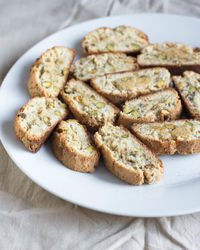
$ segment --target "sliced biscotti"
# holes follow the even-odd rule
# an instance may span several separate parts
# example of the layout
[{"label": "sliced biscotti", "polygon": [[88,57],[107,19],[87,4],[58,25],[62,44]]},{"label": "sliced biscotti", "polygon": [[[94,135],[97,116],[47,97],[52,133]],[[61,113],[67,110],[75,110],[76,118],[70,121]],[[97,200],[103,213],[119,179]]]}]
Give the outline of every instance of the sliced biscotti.
[{"label": "sliced biscotti", "polygon": [[193,48],[189,46],[185,45],[181,43],[172,43],[166,42],[162,44],[152,44],[147,46],[143,49],[142,49],[141,53],[137,58],[138,64],[142,67],[149,67],[162,66],[168,68],[169,71],[173,74],[182,74],[183,71],[188,70],[193,70],[199,72],[200,72],[200,52],[198,48]]},{"label": "sliced biscotti", "polygon": [[89,54],[93,54],[109,52],[115,52],[134,53],[138,52],[144,47],[149,44],[147,35],[141,31],[137,29],[130,26],[119,26],[115,28],[103,27],[99,28],[91,32],[86,36],[84,38],[82,44],[83,51],[86,55]]},{"label": "sliced biscotti", "polygon": [[126,100],[140,95],[149,93],[169,87],[170,83],[170,74],[168,70],[164,68],[151,68],[149,69],[145,69],[139,70],[132,72],[128,72],[112,74],[106,74],[108,75],[93,78],[90,82],[91,86],[99,93],[108,99],[114,104],[118,105]]},{"label": "sliced biscotti", "polygon": [[28,86],[29,92],[32,97],[38,96],[53,97],[57,97],[60,91],[63,87],[67,79],[68,75],[75,53],[73,49],[65,47],[54,47],[48,50],[42,54],[40,58],[35,62],[31,69],[30,73],[30,77],[28,82]]},{"label": "sliced biscotti", "polygon": [[98,164],[100,155],[92,141],[90,135],[87,130],[85,126],[81,124],[76,120],[72,120],[63,121],[59,124],[57,128],[53,134],[51,143],[52,149],[56,157],[65,165],[69,168],[76,171],[83,172],[94,172],[95,168]]},{"label": "sliced biscotti", "polygon": [[105,165],[112,173],[124,181],[130,184],[135,185],[140,185],[144,183],[152,184],[158,182],[162,178],[163,174],[163,168],[161,160],[155,156],[152,152],[135,137],[126,129],[122,126],[115,126],[108,123],[97,131],[94,136],[95,142],[98,147],[102,153]]},{"label": "sliced biscotti", "polygon": [[114,122],[117,115],[120,109],[117,108],[107,100],[101,96],[95,91],[91,88],[85,83],[79,80],[71,79],[67,84],[64,89],[61,93],[61,95],[65,103],[68,104],[71,111],[77,120],[86,125],[91,131],[96,131],[99,127],[103,126],[105,122],[109,121],[110,122]]},{"label": "sliced biscotti", "polygon": [[91,79],[96,76],[106,75],[104,74],[119,72],[130,71],[138,69],[138,65],[135,58],[122,53],[104,53],[102,54],[92,55],[85,57],[81,58],[74,63],[71,68],[71,73],[75,78],[80,80],[87,81]]},{"label": "sliced biscotti", "polygon": [[167,89],[161,90],[154,93],[143,96],[126,101],[122,108],[118,121],[118,124],[121,124],[128,128],[134,123],[145,123],[157,121],[172,120],[179,118],[182,110],[181,102],[179,98],[178,93],[172,87]]},{"label": "sliced biscotti", "polygon": [[28,150],[33,152],[37,152],[41,146],[45,141],[52,131],[57,124],[59,122],[67,116],[68,112],[65,104],[64,104],[56,98],[36,97],[31,100],[17,112],[14,124],[14,128],[16,133],[17,138],[23,142],[25,146]]},{"label": "sliced biscotti", "polygon": [[174,120],[176,121],[165,122],[157,123],[159,122],[144,124],[133,124],[132,129],[133,133],[144,143],[148,146],[157,154],[174,154],[176,151],[180,154],[191,154],[200,152],[200,121],[196,120]]},{"label": "sliced biscotti", "polygon": [[181,76],[175,76],[172,78],[176,88],[178,91],[183,101],[184,105],[186,108],[191,117],[196,119],[200,119],[200,74],[190,71],[186,71],[183,73],[183,77]]}]

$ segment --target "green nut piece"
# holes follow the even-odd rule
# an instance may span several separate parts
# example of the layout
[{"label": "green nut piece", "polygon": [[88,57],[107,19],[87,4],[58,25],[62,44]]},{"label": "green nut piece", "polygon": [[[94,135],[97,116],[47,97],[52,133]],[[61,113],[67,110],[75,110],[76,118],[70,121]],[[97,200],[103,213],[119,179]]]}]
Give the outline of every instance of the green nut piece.
[{"label": "green nut piece", "polygon": [[140,112],[138,110],[134,110],[132,113],[132,116],[135,118],[139,118],[140,116]]},{"label": "green nut piece", "polygon": [[98,102],[96,105],[96,107],[100,108],[104,108],[105,107],[105,103],[101,102]]},{"label": "green nut piece", "polygon": [[48,116],[44,116],[43,119],[44,123],[48,126],[51,126],[50,118]]},{"label": "green nut piece", "polygon": [[91,154],[94,150],[94,147],[91,145],[87,147],[87,149]]},{"label": "green nut piece", "polygon": [[125,106],[123,109],[123,113],[128,114],[132,112],[134,110],[129,106]]},{"label": "green nut piece", "polygon": [[48,81],[46,81],[42,83],[42,86],[46,88],[48,88],[52,86],[52,82]]},{"label": "green nut piece", "polygon": [[107,44],[106,47],[109,51],[113,51],[114,49],[113,45],[109,44]]},{"label": "green nut piece", "polygon": [[99,113],[99,111],[97,110],[92,110],[89,114],[90,116],[91,114],[91,116]]},{"label": "green nut piece", "polygon": [[140,50],[141,47],[137,44],[133,43],[132,42],[131,46],[134,51],[136,51]]}]

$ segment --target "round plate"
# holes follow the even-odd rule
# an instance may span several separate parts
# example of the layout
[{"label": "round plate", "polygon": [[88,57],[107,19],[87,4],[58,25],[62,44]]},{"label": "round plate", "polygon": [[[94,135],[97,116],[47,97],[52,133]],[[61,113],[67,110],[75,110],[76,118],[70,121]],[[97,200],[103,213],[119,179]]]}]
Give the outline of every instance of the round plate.
[{"label": "round plate", "polygon": [[48,143],[46,143],[36,155],[27,151],[22,143],[16,139],[13,127],[13,123],[16,111],[22,106],[26,104],[30,97],[27,88],[27,81],[29,77],[29,71],[36,58],[44,51],[54,46],[67,46],[73,48],[77,51],[77,56],[82,56],[81,47],[81,42],[84,36],[89,32],[99,27],[104,26],[115,27],[119,25],[131,25],[147,33],[151,43],[160,43],[165,41],[180,42],[193,46],[198,46],[200,41],[200,20],[198,19],[180,16],[157,14],[139,14],[135,15],[118,16],[102,18],[82,23],[60,31],[48,37],[34,46],[21,57],[10,70],[5,79],[0,91],[0,105],[1,109],[0,124],[0,137],[5,148],[12,159],[21,170],[30,178],[39,185],[53,194],[66,200],[88,208],[108,213],[120,215],[146,217],[172,216],[190,213],[200,211],[200,201],[199,197],[200,187],[200,154],[183,156],[176,155],[172,156],[164,156],[160,157],[163,161],[165,172],[165,176],[159,183],[152,185],[132,186],[125,183],[110,173],[101,162],[95,173],[91,174],[74,172],[63,165],[55,158]]}]

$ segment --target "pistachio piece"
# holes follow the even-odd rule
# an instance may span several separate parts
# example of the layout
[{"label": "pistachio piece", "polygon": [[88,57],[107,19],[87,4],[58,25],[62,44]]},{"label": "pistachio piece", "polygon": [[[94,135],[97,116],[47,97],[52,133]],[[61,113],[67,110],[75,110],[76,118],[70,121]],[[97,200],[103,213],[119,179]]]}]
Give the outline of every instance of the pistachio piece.
[{"label": "pistachio piece", "polygon": [[121,81],[128,81],[128,78],[126,77],[122,78],[121,77]]},{"label": "pistachio piece", "polygon": [[91,154],[94,150],[94,147],[91,145],[87,147],[87,149]]},{"label": "pistachio piece", "polygon": [[135,110],[131,113],[134,118],[136,118],[140,117],[140,112],[137,110]]},{"label": "pistachio piece", "polygon": [[193,86],[192,85],[189,89],[189,92],[195,92],[196,90],[197,89]]},{"label": "pistachio piece", "polygon": [[61,112],[57,110],[55,110],[54,114],[58,116],[62,115],[61,114]]},{"label": "pistachio piece", "polygon": [[64,91],[66,92],[64,93],[70,93],[74,90],[70,89],[72,88],[66,87]]},{"label": "pistachio piece", "polygon": [[158,68],[159,69],[155,69],[154,72],[155,74],[159,74],[160,73],[160,69]]},{"label": "pistachio piece", "polygon": [[64,69],[62,70],[61,71],[61,75],[63,76],[67,74],[68,73],[68,69]]},{"label": "pistachio piece", "polygon": [[109,51],[113,51],[114,49],[113,45],[111,44],[107,44],[106,47]]},{"label": "pistachio piece", "polygon": [[138,44],[134,43],[131,44],[132,49],[136,51],[139,50],[140,50],[140,46]]},{"label": "pistachio piece", "polygon": [[122,135],[122,138],[128,138],[128,135]]},{"label": "pistachio piece", "polygon": [[123,109],[123,113],[128,114],[132,112],[134,110],[129,106],[125,106]]},{"label": "pistachio piece", "polygon": [[167,55],[166,54],[163,54],[159,55],[159,58],[162,60],[166,60],[167,59]]},{"label": "pistachio piece", "polygon": [[152,168],[152,166],[151,165],[147,165],[144,167],[151,170]]},{"label": "pistachio piece", "polygon": [[48,88],[52,86],[52,82],[48,81],[44,81],[43,83],[42,81],[42,86],[46,88]]},{"label": "pistachio piece", "polygon": [[100,108],[104,108],[105,107],[105,103],[101,102],[98,102],[96,105],[96,107]]},{"label": "pistachio piece", "polygon": [[44,123],[48,126],[51,126],[50,118],[48,116],[44,116],[43,119]]},{"label": "pistachio piece", "polygon": [[136,149],[135,147],[134,152],[141,152],[141,150],[140,149]]},{"label": "pistachio piece", "polygon": [[99,113],[99,111],[97,110],[91,110],[93,111],[89,112],[89,116],[90,114],[91,116]]},{"label": "pistachio piece", "polygon": [[187,82],[182,81],[181,83],[180,81],[180,87],[183,88],[187,86]]},{"label": "pistachio piece", "polygon": [[164,88],[165,84],[164,80],[159,80],[156,82],[156,86],[159,88]]},{"label": "pistachio piece", "polygon": [[90,72],[93,74],[94,74],[98,71],[95,69]]},{"label": "pistachio piece", "polygon": [[26,118],[26,114],[24,113],[20,113],[19,116],[24,119]]},{"label": "pistachio piece", "polygon": [[175,125],[171,124],[166,124],[165,127],[169,129],[174,129],[175,127]]},{"label": "pistachio piece", "polygon": [[120,79],[122,80],[120,81],[126,82],[132,80],[132,77],[125,77]]},{"label": "pistachio piece", "polygon": [[190,122],[186,121],[185,124],[189,126],[193,126],[194,125]]},{"label": "pistachio piece", "polygon": [[54,86],[53,85],[53,89],[55,92],[59,92],[60,90],[58,87]]},{"label": "pistachio piece", "polygon": [[164,103],[168,103],[169,101],[169,99],[165,99],[164,102]]}]

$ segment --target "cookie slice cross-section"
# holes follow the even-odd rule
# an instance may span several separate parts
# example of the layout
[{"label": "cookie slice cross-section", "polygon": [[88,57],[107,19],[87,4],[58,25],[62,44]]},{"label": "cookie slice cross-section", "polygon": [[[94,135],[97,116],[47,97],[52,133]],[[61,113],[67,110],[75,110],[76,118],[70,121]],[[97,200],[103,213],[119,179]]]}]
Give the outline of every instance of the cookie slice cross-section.
[{"label": "cookie slice cross-section", "polygon": [[23,142],[25,146],[28,150],[33,152],[37,152],[42,145],[51,133],[54,128],[60,121],[66,117],[68,113],[67,106],[56,98],[36,97],[32,99],[24,106],[18,111],[15,118],[14,127],[16,134],[17,138]]},{"label": "cookie slice cross-section", "polygon": [[182,74],[184,71],[189,70],[193,70],[197,72],[200,72],[200,52],[199,48],[193,48],[182,43],[174,43],[166,42],[162,44],[153,44],[149,45],[142,49],[141,53],[137,58],[138,63],[140,67],[151,67],[162,66],[167,68],[171,73],[171,74],[176,75]]},{"label": "cookie slice cross-section", "polygon": [[118,124],[121,124],[128,128],[130,128],[133,123],[145,123],[159,121],[172,120],[177,119],[180,117],[182,110],[182,106],[178,94],[174,88],[168,88],[157,92],[136,98],[126,101],[122,108],[118,121]]},{"label": "cookie slice cross-section", "polygon": [[192,71],[186,71],[183,73],[183,77],[181,76],[176,76],[172,77],[175,87],[179,93],[181,97],[185,107],[190,116],[191,117],[200,120],[200,74],[196,73]]},{"label": "cookie slice cross-section", "polygon": [[191,120],[177,120],[166,122],[159,122],[144,124],[133,124],[132,129],[133,133],[145,144],[153,151],[157,154],[164,154],[171,155],[177,152],[180,154],[189,154],[200,153],[200,121],[196,120]]},{"label": "cookie slice cross-section", "polygon": [[34,64],[31,69],[30,73],[30,77],[28,83],[28,88],[29,92],[32,97],[38,96],[53,97],[57,97],[60,91],[63,87],[67,79],[72,62],[75,55],[75,51],[73,49],[65,47],[54,47],[48,50],[42,54],[38,60]]},{"label": "cookie slice cross-section", "polygon": [[96,132],[94,136],[96,145],[102,153],[105,165],[111,172],[122,180],[130,184],[135,185],[140,185],[144,183],[151,184],[158,182],[163,176],[164,172],[162,163],[160,159],[150,150],[144,145],[134,136],[126,129],[122,126],[115,126],[110,123],[106,124]]},{"label": "cookie slice cross-section", "polygon": [[87,84],[79,80],[71,79],[66,85],[64,89],[61,93],[63,100],[69,107],[75,118],[81,122],[82,124],[86,125],[89,130],[93,132],[97,130],[98,128],[102,126],[107,122],[114,122],[119,111],[120,110],[116,107],[106,99],[100,95],[95,91]]},{"label": "cookie slice cross-section", "polygon": [[130,26],[119,26],[115,28],[103,27],[99,28],[91,32],[86,36],[84,38],[82,44],[83,51],[86,55],[91,54],[95,54],[109,52],[113,52],[136,53],[140,52],[140,50],[149,44],[147,35],[143,32],[137,29]]},{"label": "cookie slice cross-section", "polygon": [[169,87],[170,83],[170,74],[168,70],[164,68],[151,68],[149,69],[145,69],[139,70],[132,72],[127,72],[111,74],[108,74],[104,76],[99,76],[91,79],[90,83],[93,88],[99,93],[108,99],[114,104],[119,105],[128,99],[153,92]]},{"label": "cookie slice cross-section", "polygon": [[69,120],[61,122],[53,134],[51,143],[53,151],[55,155],[64,165],[73,170],[81,172],[94,172],[95,168],[98,164],[100,155],[91,139],[90,135],[87,130],[85,126],[81,124],[76,120],[71,119]]},{"label": "cookie slice cross-section", "polygon": [[120,72],[137,70],[138,69],[138,65],[136,61],[136,58],[129,56],[123,53],[102,53],[104,54],[91,55],[78,59],[72,66],[70,71],[74,78],[75,78],[79,80],[87,81],[91,79],[96,76],[101,76],[109,73],[113,73]]}]

